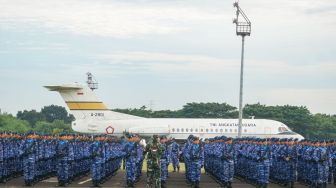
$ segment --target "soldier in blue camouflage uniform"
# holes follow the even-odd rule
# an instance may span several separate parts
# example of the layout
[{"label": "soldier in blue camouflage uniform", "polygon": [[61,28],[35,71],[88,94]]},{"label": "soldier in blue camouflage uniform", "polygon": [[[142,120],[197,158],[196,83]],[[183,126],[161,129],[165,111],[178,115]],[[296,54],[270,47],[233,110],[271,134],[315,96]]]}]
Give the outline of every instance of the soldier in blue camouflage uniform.
[{"label": "soldier in blue camouflage uniform", "polygon": [[92,162],[91,172],[92,174],[92,181],[94,186],[100,186],[98,185],[102,183],[102,180],[104,172],[104,157],[105,153],[104,146],[102,140],[103,139],[99,136],[95,136],[94,141],[91,146]]},{"label": "soldier in blue camouflage uniform", "polygon": [[5,139],[5,135],[4,133],[0,133],[0,183],[3,183],[5,180],[5,163],[4,159],[5,155],[5,144],[6,140]]},{"label": "soldier in blue camouflage uniform", "polygon": [[316,173],[316,177],[314,179],[314,183],[316,186],[317,187],[321,187],[325,188],[327,185],[328,178],[329,174],[329,170],[328,157],[327,149],[325,141],[316,141],[314,147],[313,157],[312,157],[315,164],[314,167],[316,166],[317,170],[314,172],[318,172]]},{"label": "soldier in blue camouflage uniform", "polygon": [[334,185],[336,185],[336,141],[334,140],[332,140],[330,146],[330,150],[331,164],[332,162],[331,166],[332,170],[331,171],[333,177]]},{"label": "soldier in blue camouflage uniform", "polygon": [[134,186],[136,179],[136,169],[137,154],[137,150],[135,140],[135,135],[130,135],[128,140],[126,144],[125,145],[124,149],[126,160],[125,159],[126,168],[126,172],[127,186],[130,187],[134,187]]},{"label": "soldier in blue camouflage uniform", "polygon": [[137,168],[136,173],[136,181],[139,181],[142,174],[142,169],[144,157],[143,155],[144,151],[144,146],[140,144],[141,139],[139,135],[136,135],[135,138],[136,147],[137,151],[137,157],[136,164]]},{"label": "soldier in blue camouflage uniform", "polygon": [[296,180],[296,176],[297,150],[295,146],[294,145],[294,140],[290,139],[281,139],[280,141],[278,140],[271,146],[272,156],[272,160],[271,171],[272,175],[270,178],[275,182],[284,186],[291,187],[295,186],[294,185],[294,181]]},{"label": "soldier in blue camouflage uniform", "polygon": [[182,151],[183,159],[184,157],[185,167],[185,175],[187,184],[190,184],[191,183],[190,176],[190,149],[192,140],[194,136],[193,135],[189,135],[189,137],[188,137],[186,142],[183,147]]},{"label": "soldier in blue camouflage uniform", "polygon": [[190,148],[190,171],[191,176],[190,174],[191,187],[198,188],[199,188],[200,177],[201,173],[201,168],[203,167],[204,159],[204,151],[202,146],[198,137],[194,137]]},{"label": "soldier in blue camouflage uniform", "polygon": [[174,138],[173,138],[171,142],[171,159],[173,167],[173,172],[176,172],[177,169],[179,172],[180,167],[179,162],[179,158],[180,148],[179,144],[177,144]]},{"label": "soldier in blue camouflage uniform", "polygon": [[261,139],[260,141],[259,139],[255,150],[255,156],[254,160],[256,160],[257,166],[257,170],[256,168],[257,174],[257,183],[258,187],[265,188],[266,188],[269,182],[270,164],[270,154],[271,156],[270,149],[268,143],[266,139]]},{"label": "soldier in blue camouflage uniform", "polygon": [[72,159],[70,145],[69,141],[71,138],[71,136],[70,135],[62,134],[64,135],[60,135],[60,137],[58,141],[56,149],[57,157],[57,172],[58,182],[59,186],[65,186],[70,183],[72,176],[71,177],[72,171],[71,173],[72,167]]},{"label": "soldier in blue camouflage uniform", "polygon": [[30,186],[34,184],[36,180],[36,173],[37,167],[36,162],[37,144],[37,140],[35,140],[39,137],[34,133],[28,133],[26,137],[26,141],[23,148],[23,152],[22,157],[23,155],[24,169],[24,177],[25,185]]},{"label": "soldier in blue camouflage uniform", "polygon": [[168,172],[169,158],[170,158],[169,154],[168,143],[167,145],[168,140],[166,136],[161,136],[160,138],[160,142],[163,149],[160,161],[161,167],[161,187],[166,187],[166,183],[168,176]]},{"label": "soldier in blue camouflage uniform", "polygon": [[220,180],[222,183],[224,187],[232,188],[231,184],[233,180],[234,172],[234,163],[233,159],[234,155],[234,149],[232,143],[232,138],[223,138],[222,147],[221,166],[220,166],[222,174],[221,172],[220,175]]}]

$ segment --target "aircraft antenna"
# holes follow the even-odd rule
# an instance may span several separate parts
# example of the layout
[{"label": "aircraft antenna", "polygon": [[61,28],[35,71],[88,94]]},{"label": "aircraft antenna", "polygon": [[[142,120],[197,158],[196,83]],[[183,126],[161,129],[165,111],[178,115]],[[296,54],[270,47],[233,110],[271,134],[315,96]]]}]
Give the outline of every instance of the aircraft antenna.
[{"label": "aircraft antenna", "polygon": [[[233,23],[236,24],[236,35],[242,37],[242,41],[241,60],[240,79],[240,83],[239,102],[239,115],[238,134],[238,138],[241,138],[242,134],[242,128],[243,106],[242,107],[243,99],[243,78],[244,58],[244,50],[245,36],[250,36],[251,32],[251,23],[247,16],[246,15],[240,7],[238,2],[236,2],[232,5],[236,8],[236,18],[233,19]],[[239,16],[240,14],[243,19],[244,20],[239,20]]]},{"label": "aircraft antenna", "polygon": [[90,72],[87,72],[87,82],[88,86],[92,91],[96,89],[98,89],[98,83]]}]

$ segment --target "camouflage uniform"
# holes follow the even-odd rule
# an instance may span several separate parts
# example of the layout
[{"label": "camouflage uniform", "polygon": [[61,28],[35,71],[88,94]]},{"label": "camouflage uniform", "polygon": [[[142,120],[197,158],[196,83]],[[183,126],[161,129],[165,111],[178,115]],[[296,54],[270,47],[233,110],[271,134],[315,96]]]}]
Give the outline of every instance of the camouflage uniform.
[{"label": "camouflage uniform", "polygon": [[150,187],[161,188],[161,169],[160,162],[161,156],[163,152],[163,148],[159,142],[158,144],[158,137],[154,135],[153,137],[153,141],[147,145],[145,150],[144,153],[148,153],[147,158],[147,187]]}]

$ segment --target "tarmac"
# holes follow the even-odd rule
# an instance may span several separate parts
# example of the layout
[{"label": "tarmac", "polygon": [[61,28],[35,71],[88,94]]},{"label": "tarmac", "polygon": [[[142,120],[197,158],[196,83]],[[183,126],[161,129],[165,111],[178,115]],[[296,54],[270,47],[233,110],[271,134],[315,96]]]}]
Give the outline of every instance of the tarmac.
[{"label": "tarmac", "polygon": [[[185,188],[190,187],[186,182],[184,172],[169,172],[169,177],[167,181],[167,188]],[[125,182],[126,182],[125,177],[125,170],[119,170],[116,175],[100,186],[103,187],[122,188],[126,187]],[[216,181],[209,176],[202,172],[200,184],[200,188],[216,188],[221,186]],[[92,182],[90,176],[86,176],[73,182],[66,187],[92,187]],[[25,187],[24,184],[23,177],[19,177],[9,181],[5,184],[0,184],[0,187],[8,188]],[[58,184],[56,176],[51,178],[47,179],[38,183],[33,186],[35,187],[57,187]],[[256,186],[254,186],[235,178],[232,184],[233,188],[252,188]],[[136,183],[135,188],[146,188],[146,175],[144,170],[143,174],[139,182]],[[272,188],[281,188],[281,186],[272,183],[267,187]],[[297,184],[295,188],[307,187],[303,185]]]}]

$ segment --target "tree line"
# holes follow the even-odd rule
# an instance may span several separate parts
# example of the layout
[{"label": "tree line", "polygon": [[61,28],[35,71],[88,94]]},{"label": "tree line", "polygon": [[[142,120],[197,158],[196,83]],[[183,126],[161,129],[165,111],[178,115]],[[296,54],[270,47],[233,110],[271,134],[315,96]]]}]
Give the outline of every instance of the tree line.
[{"label": "tree line", "polygon": [[[322,113],[312,114],[305,106],[294,106],[288,105],[278,106],[269,106],[258,103],[256,104],[245,104],[243,111],[244,118],[267,119],[277,120],[289,126],[294,131],[302,135],[307,138],[336,138],[336,115],[320,114]],[[0,131],[5,131],[26,132],[31,130],[42,133],[51,133],[55,134],[63,132],[72,132],[71,123],[74,119],[73,115],[69,114],[64,107],[53,105],[43,107],[40,111],[32,110],[26,110],[20,111],[14,116],[10,114],[0,114]],[[154,111],[144,106],[138,108],[118,109],[114,109],[114,111],[143,117],[154,118],[238,118],[238,110],[237,108],[226,103],[194,103],[188,103],[178,110],[162,110]]]},{"label": "tree line", "polygon": [[24,133],[29,131],[33,131],[41,133],[50,134],[58,134],[64,132],[73,132],[70,123],[75,119],[73,115],[69,114],[64,107],[60,106],[52,105],[43,107],[40,111],[32,110],[27,110],[19,111],[16,115],[16,117],[10,114],[4,113],[0,115],[0,131],[11,131],[15,132]]}]

